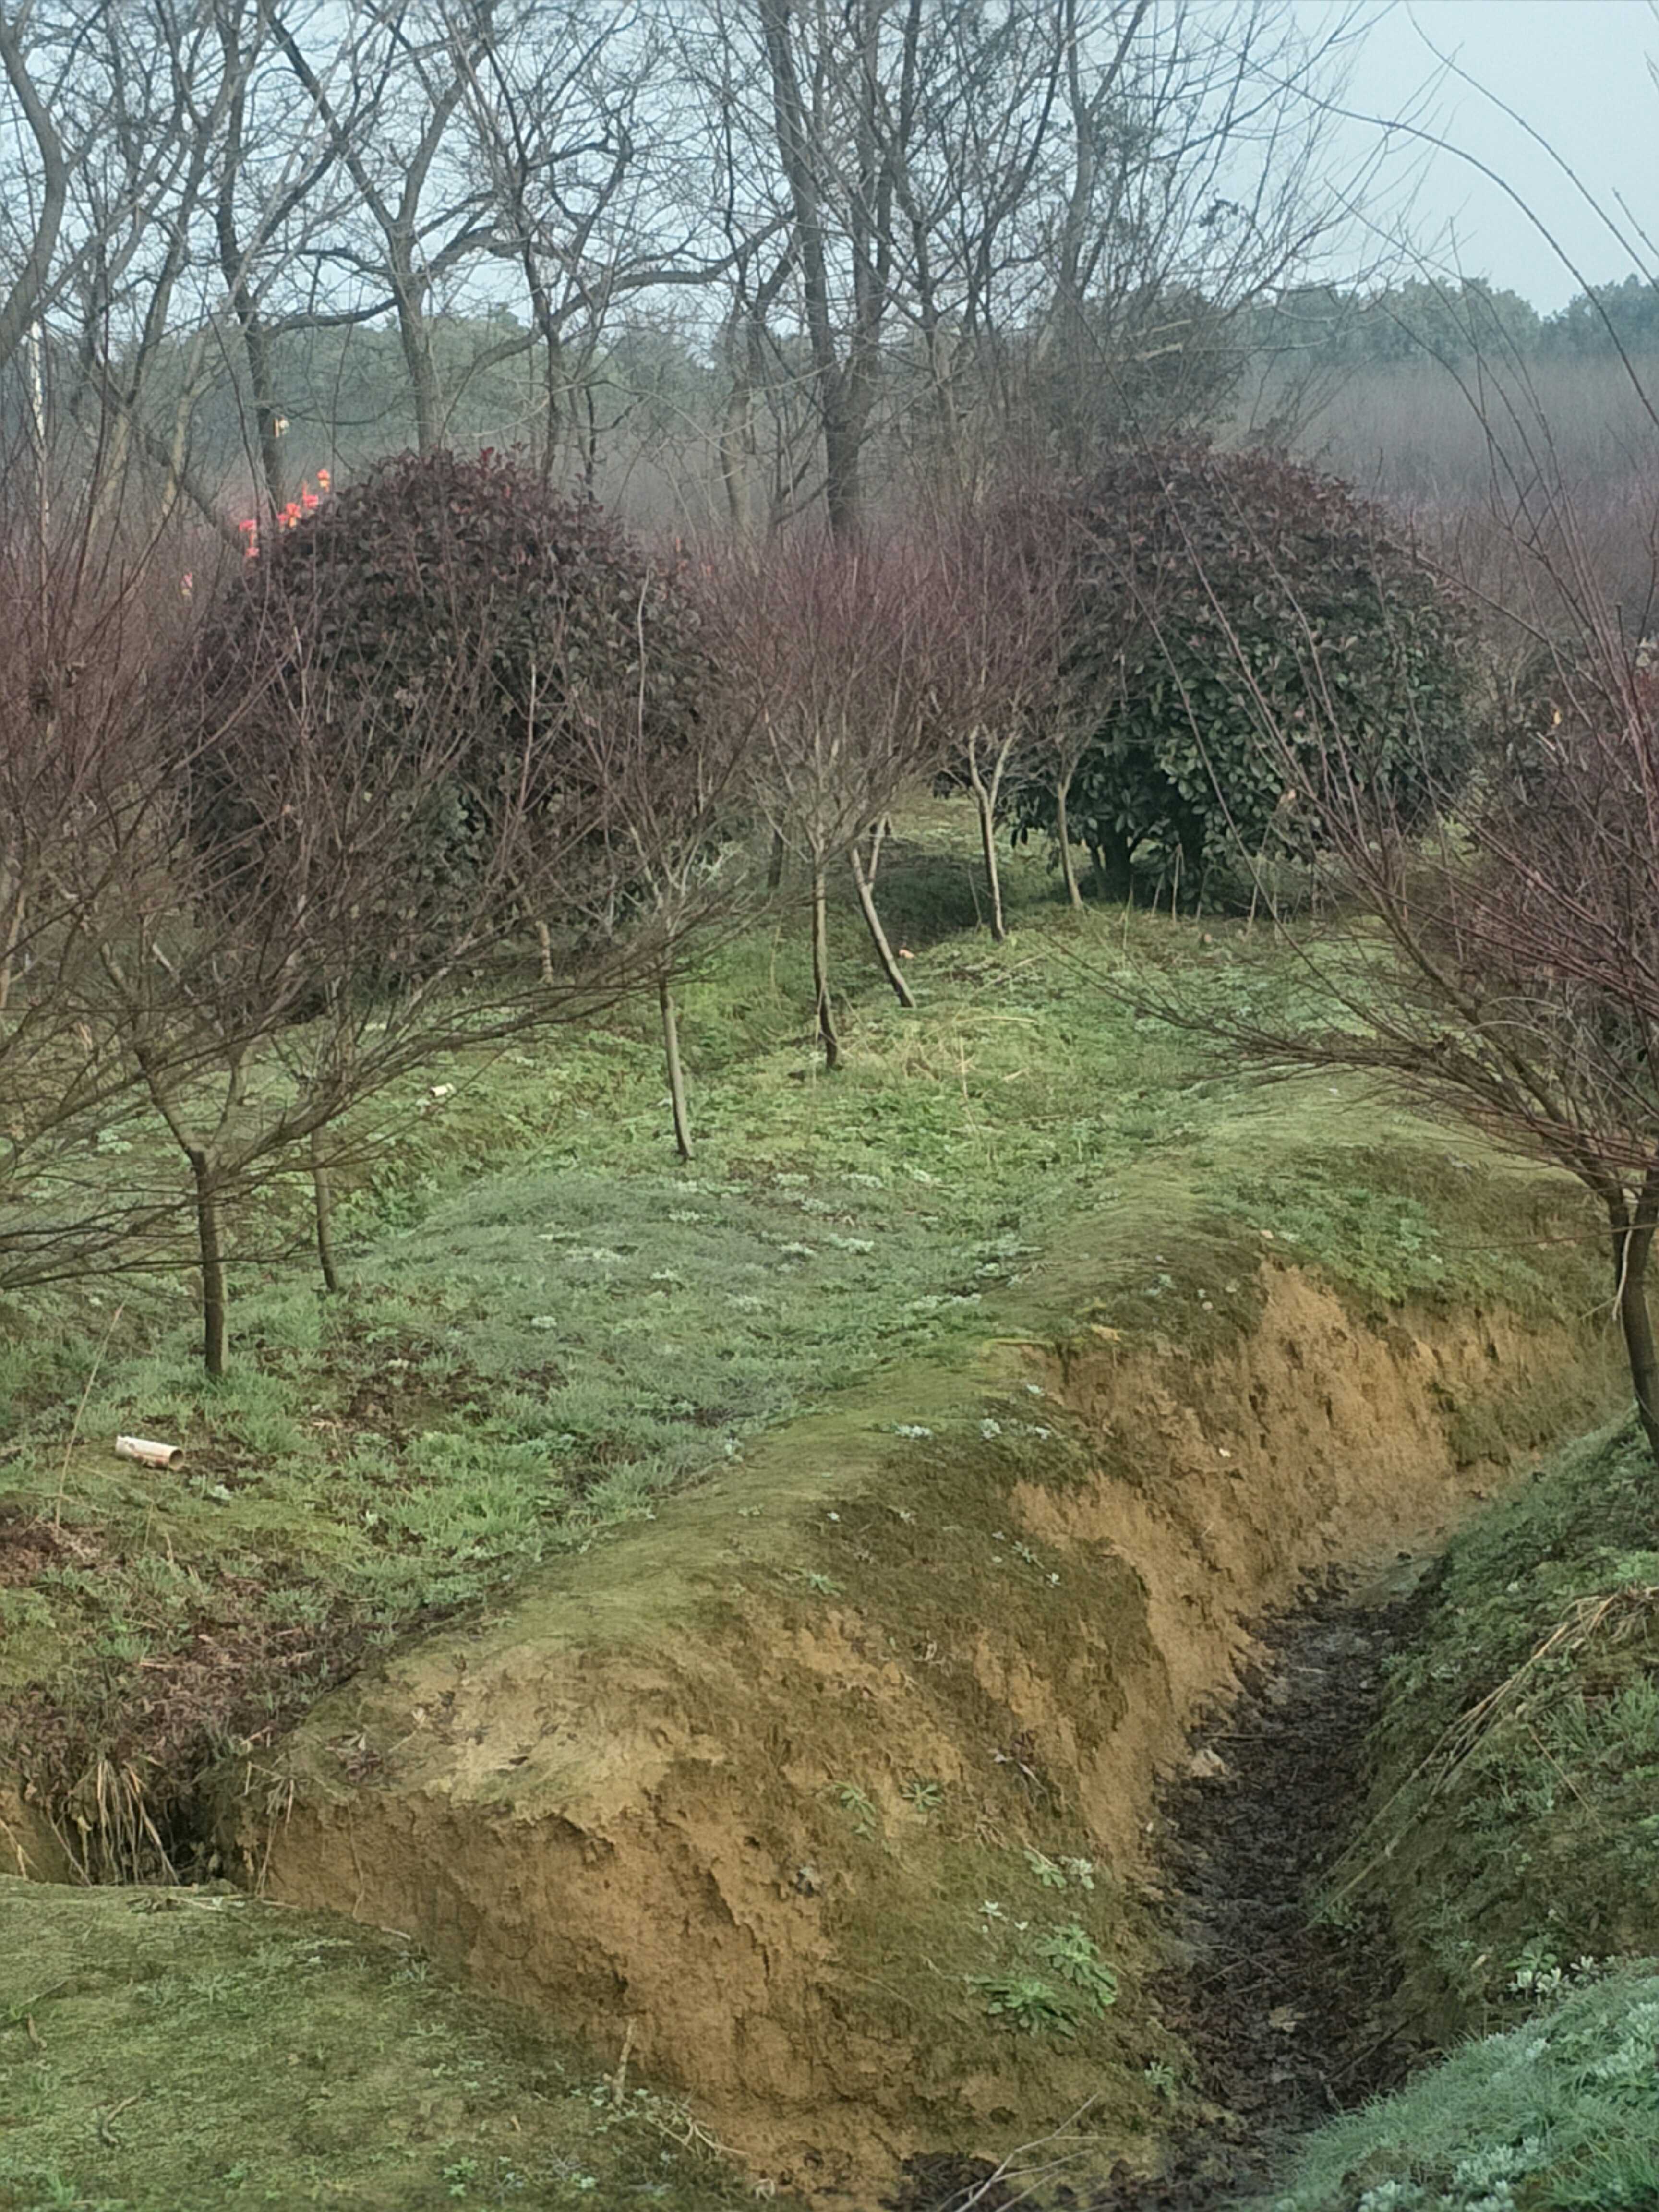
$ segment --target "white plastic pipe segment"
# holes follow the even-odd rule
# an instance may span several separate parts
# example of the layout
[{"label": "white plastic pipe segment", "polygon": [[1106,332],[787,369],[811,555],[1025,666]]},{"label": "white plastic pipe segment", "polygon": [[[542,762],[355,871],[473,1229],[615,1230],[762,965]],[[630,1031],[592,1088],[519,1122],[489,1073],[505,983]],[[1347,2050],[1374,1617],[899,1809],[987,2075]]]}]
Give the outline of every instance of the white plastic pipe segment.
[{"label": "white plastic pipe segment", "polygon": [[165,1468],[173,1466],[183,1455],[183,1448],[166,1443],[129,1436],[117,1436],[114,1449],[117,1455],[156,1467]]}]

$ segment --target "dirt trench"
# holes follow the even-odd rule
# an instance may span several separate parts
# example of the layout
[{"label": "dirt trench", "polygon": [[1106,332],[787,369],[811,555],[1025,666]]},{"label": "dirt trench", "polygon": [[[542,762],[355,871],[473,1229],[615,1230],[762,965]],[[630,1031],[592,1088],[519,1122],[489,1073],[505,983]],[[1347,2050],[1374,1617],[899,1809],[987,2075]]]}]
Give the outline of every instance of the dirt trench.
[{"label": "dirt trench", "polygon": [[[324,1701],[271,1759],[241,1763],[220,1777],[224,1844],[267,1894],[398,1929],[491,1991],[583,2036],[602,2058],[628,2042],[642,2074],[678,2091],[760,2185],[866,2212],[931,2160],[995,2159],[1088,2102],[1099,2170],[1155,2168],[1170,2115],[1157,2084],[1194,2048],[1251,2143],[1279,2127],[1258,2068],[1227,2087],[1225,2045],[1166,1977],[1169,1928],[1146,1894],[1157,1780],[1190,1757],[1187,1733],[1259,1657],[1256,1624],[1339,1565],[1427,1547],[1543,1443],[1598,1417],[1607,1403],[1609,1367],[1589,1334],[1492,1311],[1369,1321],[1293,1268],[1266,1265],[1240,1328],[1201,1351],[1088,1328],[1058,1342],[990,1346],[973,1376],[900,1377],[886,1394],[791,1425],[726,1476],[597,1553],[558,1567],[490,1616],[424,1637]],[[1070,2005],[1064,2033],[1020,2033],[1004,2007],[1060,1935],[1113,1967],[1116,2002]],[[1290,2125],[1314,2094],[1297,2031],[1270,2023],[1273,2082]],[[1193,2156],[1222,2157],[1224,2132]]]},{"label": "dirt trench", "polygon": [[[1426,2048],[1396,2006],[1400,1966],[1381,1917],[1349,1901],[1336,1916],[1320,1911],[1322,1884],[1362,1820],[1370,1784],[1367,1742],[1382,1703],[1385,1659],[1407,1646],[1422,1605],[1409,1564],[1390,1589],[1355,1591],[1336,1581],[1261,1632],[1264,1656],[1246,1669],[1238,1698],[1194,1737],[1192,1754],[1162,1794],[1157,1863],[1169,1891],[1160,1908],[1170,1957],[1151,1996],[1193,2058],[1189,2096],[1202,2117],[1172,2132],[1152,2174],[1119,2168],[1104,2185],[1073,2190],[1068,2201],[1091,2212],[1217,2212],[1267,2185],[1290,2143],[1322,2122],[1400,2084]],[[980,2200],[995,2212],[997,2189]]]}]

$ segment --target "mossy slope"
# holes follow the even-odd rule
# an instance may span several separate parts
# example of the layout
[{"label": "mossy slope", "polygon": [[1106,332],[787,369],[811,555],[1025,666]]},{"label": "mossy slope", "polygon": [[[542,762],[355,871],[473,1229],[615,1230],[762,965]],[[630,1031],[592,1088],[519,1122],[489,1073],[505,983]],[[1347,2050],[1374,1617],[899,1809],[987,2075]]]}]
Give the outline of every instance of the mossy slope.
[{"label": "mossy slope", "polygon": [[1401,2095],[1325,2131],[1310,2145],[1279,2201],[1297,2212],[1647,2212],[1659,2203],[1659,1987],[1650,1954],[1659,1950],[1659,1474],[1634,1426],[1623,1424],[1571,1448],[1455,1537],[1437,1571],[1420,1632],[1396,1672],[1379,1738],[1379,1776],[1372,1817],[1337,1878],[1332,1902],[1364,1886],[1387,1905],[1409,1970],[1401,2011],[1449,2041],[1472,2030],[1497,2030],[1425,2072]]},{"label": "mossy slope", "polygon": [[240,1896],[195,1890],[69,1890],[0,1877],[0,2204],[11,2212],[241,2212],[248,2206],[343,2205],[386,2212],[463,2205],[552,2209],[639,2201],[679,2212],[713,2212],[741,2198],[714,2159],[676,2147],[686,2123],[678,2109],[585,2069],[568,2049],[526,2035],[484,2002],[445,1984],[405,1941],[326,1917],[281,1911]]}]

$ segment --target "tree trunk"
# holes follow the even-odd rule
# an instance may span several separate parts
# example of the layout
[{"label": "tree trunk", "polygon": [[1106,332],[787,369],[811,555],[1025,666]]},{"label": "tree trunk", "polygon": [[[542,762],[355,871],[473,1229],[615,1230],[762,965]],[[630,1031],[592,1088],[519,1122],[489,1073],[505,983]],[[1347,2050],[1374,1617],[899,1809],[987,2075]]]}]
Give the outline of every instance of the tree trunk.
[{"label": "tree trunk", "polygon": [[7,1010],[10,997],[16,952],[25,922],[26,896],[20,867],[15,870],[9,859],[0,859],[0,1015]]},{"label": "tree trunk", "polygon": [[205,1370],[211,1379],[221,1379],[225,1372],[228,1338],[228,1303],[220,1222],[220,1191],[216,1174],[206,1155],[198,1152],[190,1157],[195,1186],[195,1202],[202,1285],[203,1350]]},{"label": "tree trunk", "polygon": [[767,885],[769,892],[776,893],[782,884],[786,857],[786,844],[781,830],[774,830],[768,871]]},{"label": "tree trunk", "polygon": [[823,1048],[825,1072],[832,1072],[839,1066],[840,1048],[829,981],[826,872],[822,854],[814,854],[812,867],[811,913],[811,949],[817,1030]]},{"label": "tree trunk", "polygon": [[1076,872],[1069,831],[1068,801],[1073,771],[1069,769],[1057,779],[1055,788],[1055,837],[1062,875],[1069,902],[1074,909],[1082,909],[1083,901]]},{"label": "tree trunk", "polygon": [[659,978],[658,994],[674,1131],[678,1152],[682,1160],[689,1161],[693,1157],[686,1094],[679,1049],[677,1011],[670,980],[665,974]]},{"label": "tree trunk", "polygon": [[730,381],[722,416],[718,445],[719,462],[732,532],[740,542],[747,541],[752,533],[753,509],[750,465],[755,446],[753,388],[746,349],[738,328],[738,315],[735,309],[721,334]]},{"label": "tree trunk", "polygon": [[880,828],[877,829],[871,869],[867,872],[856,842],[851,848],[850,859],[859,902],[880,966],[901,1006],[912,1011],[916,1004],[885,931],[874,898],[874,861],[879,854]]},{"label": "tree trunk", "polygon": [[1109,843],[1093,844],[1091,848],[1094,867],[1109,899],[1127,904],[1133,902],[1133,846],[1127,837],[1115,831],[1109,833]]},{"label": "tree trunk", "polygon": [[314,1129],[310,1138],[310,1163],[313,1194],[316,1242],[319,1261],[325,1289],[329,1294],[337,1294],[341,1286],[337,1267],[333,1238],[333,1196],[331,1171],[322,1131]]},{"label": "tree trunk", "polygon": [[[246,94],[239,91],[227,116],[224,159],[216,212],[219,265],[233,313],[240,330],[253,409],[260,471],[273,517],[282,513],[287,497],[278,424],[281,419],[268,331],[250,275],[249,258],[244,249],[237,221],[235,191],[243,163],[246,106]],[[242,69],[239,33],[226,22],[220,33],[227,70]]]},{"label": "tree trunk", "polygon": [[860,533],[863,509],[861,465],[863,438],[861,425],[854,419],[840,393],[824,411],[823,427],[825,463],[824,491],[828,524],[832,537],[839,544],[854,544]]},{"label": "tree trunk", "polygon": [[990,929],[995,942],[1006,942],[1006,932],[995,836],[995,809],[1009,747],[1006,742],[999,752],[988,784],[981,770],[978,733],[969,735],[968,744],[969,779],[977,810],[990,909]]},{"label": "tree trunk", "polygon": [[422,456],[434,452],[441,442],[441,406],[437,376],[425,313],[425,281],[414,268],[414,244],[408,237],[400,235],[394,242],[389,259],[399,337],[413,407],[417,450]]},{"label": "tree trunk", "polygon": [[1622,1198],[1609,1202],[1617,1308],[1639,1419],[1656,1464],[1659,1464],[1659,1358],[1646,1291],[1647,1275],[1659,1210],[1659,1187],[1650,1176],[1632,1211]]}]

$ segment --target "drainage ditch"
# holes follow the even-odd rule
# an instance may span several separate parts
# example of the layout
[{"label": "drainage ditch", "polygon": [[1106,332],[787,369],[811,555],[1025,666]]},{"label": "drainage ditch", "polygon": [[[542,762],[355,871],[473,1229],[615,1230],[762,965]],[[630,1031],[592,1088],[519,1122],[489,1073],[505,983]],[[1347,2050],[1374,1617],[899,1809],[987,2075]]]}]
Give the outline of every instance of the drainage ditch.
[{"label": "drainage ditch", "polygon": [[[1221,2212],[1267,2185],[1291,2142],[1325,2120],[1398,2085],[1425,2051],[1393,2011],[1398,1966],[1378,1917],[1355,1905],[1328,1918],[1317,1910],[1322,1883],[1361,1820],[1368,1785],[1367,1740],[1381,1711],[1389,1656],[1409,1643],[1423,1595],[1362,1593],[1334,1581],[1258,1631],[1264,1653],[1225,1711],[1194,1734],[1186,1768],[1160,1800],[1161,1911],[1171,1961],[1155,1983],[1152,2001],[1194,2056],[1188,2103],[1202,2117],[1170,2138],[1161,2168],[1150,2175],[1121,2166],[1103,2182],[1051,2178],[1040,2201],[1085,2212]],[[1030,2200],[1031,2171],[1052,2154],[1040,2147],[1006,2167],[914,2170],[908,2204],[933,2212],[998,2212]]]}]

